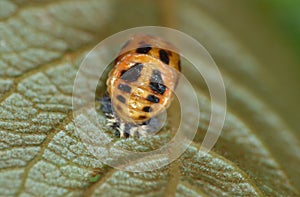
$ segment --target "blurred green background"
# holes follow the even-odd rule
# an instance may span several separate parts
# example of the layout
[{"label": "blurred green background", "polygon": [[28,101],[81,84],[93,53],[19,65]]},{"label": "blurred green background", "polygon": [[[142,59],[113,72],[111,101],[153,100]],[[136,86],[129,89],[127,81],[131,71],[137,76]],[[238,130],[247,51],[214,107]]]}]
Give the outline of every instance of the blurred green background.
[{"label": "blurred green background", "polygon": [[[298,54],[299,59],[300,57],[300,5],[300,1],[298,0],[289,0],[285,1],[279,0],[265,0],[261,1],[255,0],[257,1],[254,1],[261,10],[261,11],[266,13],[266,16],[270,18],[275,24],[281,28],[286,35],[286,37],[293,47],[294,47]],[[298,68],[300,74],[300,65]]]},{"label": "blurred green background", "polygon": [[[231,33],[235,34],[236,38],[243,39],[249,49],[251,48],[256,57],[260,58],[260,61],[265,62],[264,66],[269,74],[273,79],[269,85],[271,89],[269,93],[264,95],[268,103],[272,103],[273,107],[279,110],[279,113],[285,118],[289,125],[295,129],[298,136],[300,139],[300,126],[299,122],[300,116],[300,106],[297,104],[300,99],[300,0],[253,0],[242,1],[228,0],[221,4],[214,0],[209,6],[212,14],[220,17],[219,22],[223,20],[227,28],[232,29]],[[256,90],[260,89],[257,86]]]}]

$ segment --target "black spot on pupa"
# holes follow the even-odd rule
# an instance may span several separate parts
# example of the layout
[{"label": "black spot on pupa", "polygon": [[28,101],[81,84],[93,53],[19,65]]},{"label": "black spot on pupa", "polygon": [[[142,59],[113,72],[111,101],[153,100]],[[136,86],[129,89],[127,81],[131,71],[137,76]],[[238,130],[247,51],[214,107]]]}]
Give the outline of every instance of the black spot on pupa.
[{"label": "black spot on pupa", "polygon": [[131,91],[131,87],[125,84],[119,84],[118,87],[118,89],[122,90],[124,92],[130,93]]},{"label": "black spot on pupa", "polygon": [[143,68],[143,64],[139,63],[136,63],[136,64],[126,71],[121,75],[121,79],[127,82],[132,82],[137,81],[140,76],[141,76],[141,72]]},{"label": "black spot on pupa", "polygon": [[162,78],[161,76],[161,72],[158,70],[153,70],[150,82],[150,88],[155,92],[159,94],[163,95],[166,90],[166,86],[162,83],[164,83]]},{"label": "black spot on pupa", "polygon": [[137,48],[136,51],[138,53],[142,54],[146,54],[153,48],[149,47],[139,47],[141,48]]},{"label": "black spot on pupa", "polygon": [[122,69],[121,73],[120,77],[121,76],[125,73],[126,73],[127,70],[123,70]]},{"label": "black spot on pupa", "polygon": [[167,52],[165,50],[161,49],[160,48],[159,53],[160,60],[166,64],[169,64],[169,56]]},{"label": "black spot on pupa", "polygon": [[120,102],[125,103],[126,101],[126,100],[122,95],[118,95],[117,98]]},{"label": "black spot on pupa", "polygon": [[147,112],[151,112],[152,110],[153,109],[149,106],[147,106],[143,108],[142,111]]},{"label": "black spot on pupa", "polygon": [[146,99],[151,102],[154,103],[159,103],[160,99],[154,95],[148,95]]},{"label": "black spot on pupa", "polygon": [[141,115],[140,114],[139,119],[146,119],[147,117],[143,115]]}]

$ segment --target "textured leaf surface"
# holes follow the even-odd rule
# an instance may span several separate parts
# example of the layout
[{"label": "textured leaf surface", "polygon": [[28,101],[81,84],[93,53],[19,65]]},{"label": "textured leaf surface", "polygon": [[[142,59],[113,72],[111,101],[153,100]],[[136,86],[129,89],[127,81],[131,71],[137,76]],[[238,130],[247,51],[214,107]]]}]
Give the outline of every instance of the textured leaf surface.
[{"label": "textured leaf surface", "polygon": [[[255,79],[258,84],[261,76],[267,76],[257,58],[244,47],[244,43],[238,40],[212,17],[203,10],[196,9],[193,5],[202,5],[202,1],[180,1],[181,10],[178,15],[179,28],[194,36],[208,48],[216,59],[224,76],[228,93],[229,104],[225,126],[221,137],[213,150],[208,154],[198,153],[199,143],[208,124],[210,113],[208,95],[199,88],[198,95],[201,108],[201,117],[199,131],[193,143],[180,158],[168,166],[152,172],[140,173],[131,173],[117,170],[103,164],[88,151],[75,132],[72,114],[72,88],[77,69],[84,55],[109,33],[135,25],[159,24],[159,17],[157,7],[164,7],[156,2],[144,1],[132,3],[124,3],[120,1],[93,0],[37,1],[2,0],[0,4],[0,156],[0,196],[155,196],[266,196],[298,196],[300,170],[298,166],[300,160],[299,149],[299,141],[292,131],[284,123],[281,117],[270,107],[266,106],[260,97],[253,94],[248,82]],[[115,145],[131,150],[140,150],[145,151],[154,149],[169,139],[168,132],[149,139],[116,140]],[[143,13],[143,20],[135,18],[136,13]],[[100,123],[104,125],[105,117],[100,117]],[[103,126],[103,132],[110,133],[109,129]],[[201,18],[201,23],[197,22],[194,18]],[[156,161],[145,161],[142,165]]]}]

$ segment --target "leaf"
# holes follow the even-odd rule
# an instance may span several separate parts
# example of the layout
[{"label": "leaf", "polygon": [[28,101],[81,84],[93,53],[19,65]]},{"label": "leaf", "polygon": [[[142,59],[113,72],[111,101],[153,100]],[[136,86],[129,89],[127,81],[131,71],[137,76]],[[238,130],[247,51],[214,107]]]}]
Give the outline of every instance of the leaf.
[{"label": "leaf", "polygon": [[[61,1],[20,1],[0,1],[0,159],[0,196],[7,196],[219,196],[299,196],[299,181],[291,182],[300,176],[299,165],[299,142],[293,131],[287,128],[282,118],[264,103],[262,99],[251,92],[254,90],[243,84],[247,84],[247,78],[260,80],[259,75],[266,76],[258,59],[243,47],[244,43],[238,40],[211,16],[204,12],[195,8],[187,1],[180,3],[182,10],[178,15],[180,28],[194,36],[207,45],[220,64],[227,88],[229,103],[226,121],[222,135],[213,150],[206,154],[198,152],[199,143],[208,124],[210,114],[209,99],[205,91],[197,90],[201,109],[201,115],[199,131],[193,143],[182,156],[168,166],[151,172],[135,173],[120,171],[105,165],[90,153],[75,132],[72,113],[72,88],[77,69],[84,55],[103,38],[113,32],[135,25],[158,24],[157,6],[162,6],[156,2],[147,1],[124,3],[120,1],[75,0]],[[169,138],[167,131],[155,137],[114,141],[114,145],[131,150],[145,151],[155,149]],[[136,11],[145,13],[143,20],[135,18],[135,7],[141,8]],[[103,132],[112,133],[104,126],[105,118],[100,116],[100,122],[103,126]],[[154,161],[144,161],[137,164],[142,166]],[[200,24],[193,18],[202,18]],[[269,136],[275,143],[269,142]],[[201,4],[195,0],[196,5]],[[235,72],[241,77],[236,77]]]}]

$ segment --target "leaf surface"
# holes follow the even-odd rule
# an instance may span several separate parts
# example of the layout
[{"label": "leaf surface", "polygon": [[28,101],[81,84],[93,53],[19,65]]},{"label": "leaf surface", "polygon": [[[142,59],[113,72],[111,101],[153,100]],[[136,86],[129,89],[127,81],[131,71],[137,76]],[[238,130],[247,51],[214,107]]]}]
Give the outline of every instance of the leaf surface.
[{"label": "leaf surface", "polygon": [[[131,3],[124,5],[125,12],[120,9],[124,3],[117,1],[93,0],[81,1],[77,0],[53,1],[4,1],[0,2],[0,153],[0,196],[155,196],[242,196],[297,196],[297,183],[293,184],[290,179],[294,179],[287,167],[296,167],[292,169],[296,177],[300,172],[297,166],[299,162],[299,142],[292,132],[285,125],[283,120],[246,86],[244,87],[232,72],[234,70],[244,78],[248,79],[265,74],[258,60],[232,35],[205,12],[198,11],[187,3],[182,3],[183,9],[178,16],[181,29],[193,35],[206,44],[211,52],[220,62],[228,93],[229,103],[226,121],[221,137],[213,150],[206,154],[198,152],[199,146],[210,117],[209,99],[206,93],[200,89],[197,92],[201,110],[199,131],[193,143],[182,156],[168,166],[151,172],[135,173],[120,171],[105,165],[90,153],[80,139],[75,130],[72,112],[72,96],[73,84],[77,70],[84,55],[111,32],[135,25],[158,24],[157,7],[161,5],[150,1],[134,4],[141,8],[148,8],[142,22],[134,17],[136,13]],[[170,137],[167,132],[149,139],[116,140],[114,145],[131,150],[148,151],[156,148]],[[272,140],[290,142],[285,146],[271,144],[268,139],[272,134]],[[99,120],[103,127],[103,132],[111,133],[105,125],[105,118],[101,115]],[[154,160],[146,160],[137,165],[146,165]],[[193,22],[193,18],[202,18],[202,23]],[[284,159],[289,159],[289,164],[283,165]],[[200,29],[203,33],[201,38],[197,33]],[[235,56],[240,50],[242,55]],[[124,25],[119,22],[122,17]]]}]

